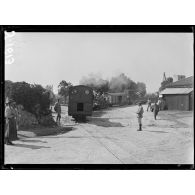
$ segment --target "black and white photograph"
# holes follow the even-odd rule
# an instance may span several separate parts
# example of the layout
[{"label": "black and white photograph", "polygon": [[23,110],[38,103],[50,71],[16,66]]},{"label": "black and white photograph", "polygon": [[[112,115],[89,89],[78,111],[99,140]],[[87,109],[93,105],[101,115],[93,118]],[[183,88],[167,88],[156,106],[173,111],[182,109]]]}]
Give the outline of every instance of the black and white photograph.
[{"label": "black and white photograph", "polygon": [[93,32],[80,30],[58,31],[45,31],[8,29],[4,31],[4,109],[4,122],[3,147],[4,166],[15,165],[69,165],[77,167],[84,165],[108,166],[117,165],[122,168],[128,165],[179,165],[194,165],[194,159],[194,59],[194,32],[164,32],[144,31],[118,30],[113,25],[111,29],[107,26],[108,32],[102,31],[97,26],[93,28]]}]

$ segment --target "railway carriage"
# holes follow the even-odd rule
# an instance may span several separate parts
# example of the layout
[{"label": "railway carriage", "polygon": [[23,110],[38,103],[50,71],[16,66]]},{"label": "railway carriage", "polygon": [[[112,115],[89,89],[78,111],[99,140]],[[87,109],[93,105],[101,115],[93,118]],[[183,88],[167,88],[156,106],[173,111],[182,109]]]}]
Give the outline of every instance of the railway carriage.
[{"label": "railway carriage", "polygon": [[85,120],[86,116],[90,116],[92,115],[93,107],[93,91],[90,87],[82,85],[78,85],[69,88],[69,96],[68,111],[68,115],[71,116],[76,119],[76,120],[81,118]]}]

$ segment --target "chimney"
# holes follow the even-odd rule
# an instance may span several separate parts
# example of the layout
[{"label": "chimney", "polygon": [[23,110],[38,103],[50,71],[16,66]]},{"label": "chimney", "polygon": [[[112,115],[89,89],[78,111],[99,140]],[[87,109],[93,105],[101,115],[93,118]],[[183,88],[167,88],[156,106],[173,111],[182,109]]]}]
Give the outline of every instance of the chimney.
[{"label": "chimney", "polygon": [[174,75],[173,78],[173,82],[175,82],[185,78],[185,75]]}]

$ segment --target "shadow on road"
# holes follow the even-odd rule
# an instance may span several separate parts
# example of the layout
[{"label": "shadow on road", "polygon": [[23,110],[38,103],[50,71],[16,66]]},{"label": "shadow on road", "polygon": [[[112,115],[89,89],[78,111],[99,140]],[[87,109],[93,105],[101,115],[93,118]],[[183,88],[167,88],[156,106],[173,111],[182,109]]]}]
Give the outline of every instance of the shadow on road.
[{"label": "shadow on road", "polygon": [[[63,134],[67,133],[76,129],[75,127],[71,126],[62,126],[62,127],[46,128],[37,128],[27,129],[26,131],[22,130],[24,131],[19,131],[18,133],[18,137],[25,142],[28,142],[28,140],[26,140],[24,141],[25,138],[30,138],[46,136],[55,135]],[[33,141],[36,142],[36,140]],[[33,142],[32,139],[31,141]]]},{"label": "shadow on road", "polygon": [[26,142],[39,143],[37,142],[42,143],[48,143],[46,141],[36,140],[19,140],[22,142]]},{"label": "shadow on road", "polygon": [[[66,138],[69,139],[87,139],[92,137],[90,136],[64,136],[56,137],[50,136],[46,138],[62,139]],[[103,137],[97,136],[93,136],[94,138],[101,139],[102,139],[117,140],[119,139],[109,137],[107,136],[101,136]]]},{"label": "shadow on road", "polygon": [[69,127],[63,127],[56,135],[60,134],[64,134],[74,130],[76,130],[76,128],[71,126],[67,126]]},{"label": "shadow on road", "polygon": [[112,110],[116,108],[107,108],[106,110],[102,110],[94,111],[92,115],[92,116],[87,118],[87,122],[88,124],[92,124],[103,127],[124,127],[121,123],[117,122],[114,122],[108,121],[112,118],[106,118],[108,117],[104,118],[102,117],[103,115],[108,113],[111,109]]},{"label": "shadow on road", "polygon": [[99,111],[93,111],[92,117],[100,117],[108,112],[101,110],[97,110]]},{"label": "shadow on road", "polygon": [[17,144],[19,143],[12,145],[15,147],[20,147],[32,149],[38,149],[45,148],[49,148],[51,147],[41,146],[32,145],[22,144]]},{"label": "shadow on road", "polygon": [[105,118],[91,117],[88,122],[89,124],[93,124],[98,126],[107,127],[124,127],[121,123],[117,122],[112,122],[108,120],[111,118]]},{"label": "shadow on road", "polygon": [[145,130],[148,132],[161,133],[170,133],[166,131],[161,131],[149,130]]}]

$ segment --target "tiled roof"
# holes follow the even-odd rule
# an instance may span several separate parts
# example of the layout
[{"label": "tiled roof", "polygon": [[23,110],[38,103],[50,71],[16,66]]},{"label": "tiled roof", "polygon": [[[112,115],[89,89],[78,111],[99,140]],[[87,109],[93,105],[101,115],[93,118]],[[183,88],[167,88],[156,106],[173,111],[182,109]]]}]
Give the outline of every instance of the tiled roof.
[{"label": "tiled roof", "polygon": [[189,88],[193,87],[193,83],[194,77],[192,76],[190,77],[188,77],[184,79],[182,79],[178,81],[172,83],[167,86],[167,88],[176,88],[174,87],[183,88],[183,87],[186,88],[184,87],[188,88],[189,86]]},{"label": "tiled roof", "polygon": [[188,94],[193,91],[193,88],[167,88],[160,92],[161,95],[172,94]]}]

